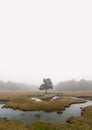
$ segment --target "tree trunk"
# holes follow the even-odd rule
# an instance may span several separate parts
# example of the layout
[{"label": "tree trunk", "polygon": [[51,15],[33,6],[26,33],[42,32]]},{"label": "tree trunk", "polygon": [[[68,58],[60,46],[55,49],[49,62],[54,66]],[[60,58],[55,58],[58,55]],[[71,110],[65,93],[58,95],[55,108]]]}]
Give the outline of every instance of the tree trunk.
[{"label": "tree trunk", "polygon": [[45,94],[47,94],[47,90],[46,88]]}]

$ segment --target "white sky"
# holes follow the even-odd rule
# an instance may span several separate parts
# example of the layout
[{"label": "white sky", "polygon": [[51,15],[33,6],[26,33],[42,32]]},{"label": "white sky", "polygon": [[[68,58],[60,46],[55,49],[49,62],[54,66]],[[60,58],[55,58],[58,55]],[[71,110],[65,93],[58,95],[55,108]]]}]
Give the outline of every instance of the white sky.
[{"label": "white sky", "polygon": [[43,78],[47,78],[47,77],[51,78],[54,83],[56,83],[63,80],[74,79],[74,78],[78,80],[82,78],[88,79],[92,79],[92,0],[0,0],[0,80],[7,81],[9,80],[19,82],[24,82],[34,84],[40,84]]}]

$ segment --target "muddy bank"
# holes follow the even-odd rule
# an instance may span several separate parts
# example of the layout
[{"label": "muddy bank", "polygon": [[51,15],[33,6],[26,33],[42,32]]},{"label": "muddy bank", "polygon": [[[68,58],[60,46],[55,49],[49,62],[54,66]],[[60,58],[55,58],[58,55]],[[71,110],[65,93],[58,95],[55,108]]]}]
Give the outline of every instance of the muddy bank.
[{"label": "muddy bank", "polygon": [[10,101],[6,99],[0,99],[0,104],[5,104]]}]

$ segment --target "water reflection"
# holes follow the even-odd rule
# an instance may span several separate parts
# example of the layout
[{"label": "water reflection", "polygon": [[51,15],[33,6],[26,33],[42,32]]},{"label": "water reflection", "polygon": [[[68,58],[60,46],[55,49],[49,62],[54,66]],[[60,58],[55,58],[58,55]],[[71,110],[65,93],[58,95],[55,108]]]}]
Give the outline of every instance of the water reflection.
[{"label": "water reflection", "polygon": [[16,120],[24,122],[32,123],[32,122],[41,120],[44,121],[49,122],[53,122],[58,124],[62,124],[65,123],[68,118],[72,116],[77,117],[81,115],[81,107],[84,108],[84,107],[92,105],[92,101],[88,101],[85,103],[77,104],[73,104],[69,107],[64,110],[62,114],[57,114],[57,112],[52,112],[36,111],[28,111],[14,110],[10,108],[1,108],[5,105],[4,104],[0,104],[0,117],[4,118],[4,117],[10,120]]}]

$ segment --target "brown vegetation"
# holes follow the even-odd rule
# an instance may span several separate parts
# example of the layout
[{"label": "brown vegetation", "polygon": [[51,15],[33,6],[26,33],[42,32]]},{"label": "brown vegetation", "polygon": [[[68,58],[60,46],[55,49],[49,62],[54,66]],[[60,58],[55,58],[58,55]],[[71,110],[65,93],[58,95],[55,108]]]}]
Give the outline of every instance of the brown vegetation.
[{"label": "brown vegetation", "polygon": [[[16,109],[25,110],[25,111],[29,110],[34,111],[38,110],[49,111],[61,111],[67,107],[71,104],[74,103],[78,103],[76,102],[80,103],[85,101],[84,100],[76,99],[72,99],[68,97],[62,96],[57,100],[53,101],[50,101],[50,97],[51,99],[54,95],[55,97],[55,93],[48,94],[50,95],[48,96],[43,96],[43,93],[19,93],[15,94],[17,93],[11,94],[13,93],[7,93],[9,94],[5,96],[3,93],[1,97],[0,98],[1,100],[1,98],[5,99],[9,99],[9,103],[8,101],[5,106],[6,108],[8,107]],[[31,100],[31,97],[34,97],[32,96],[36,97],[40,97],[41,99],[45,99],[41,102],[36,102]]]}]

